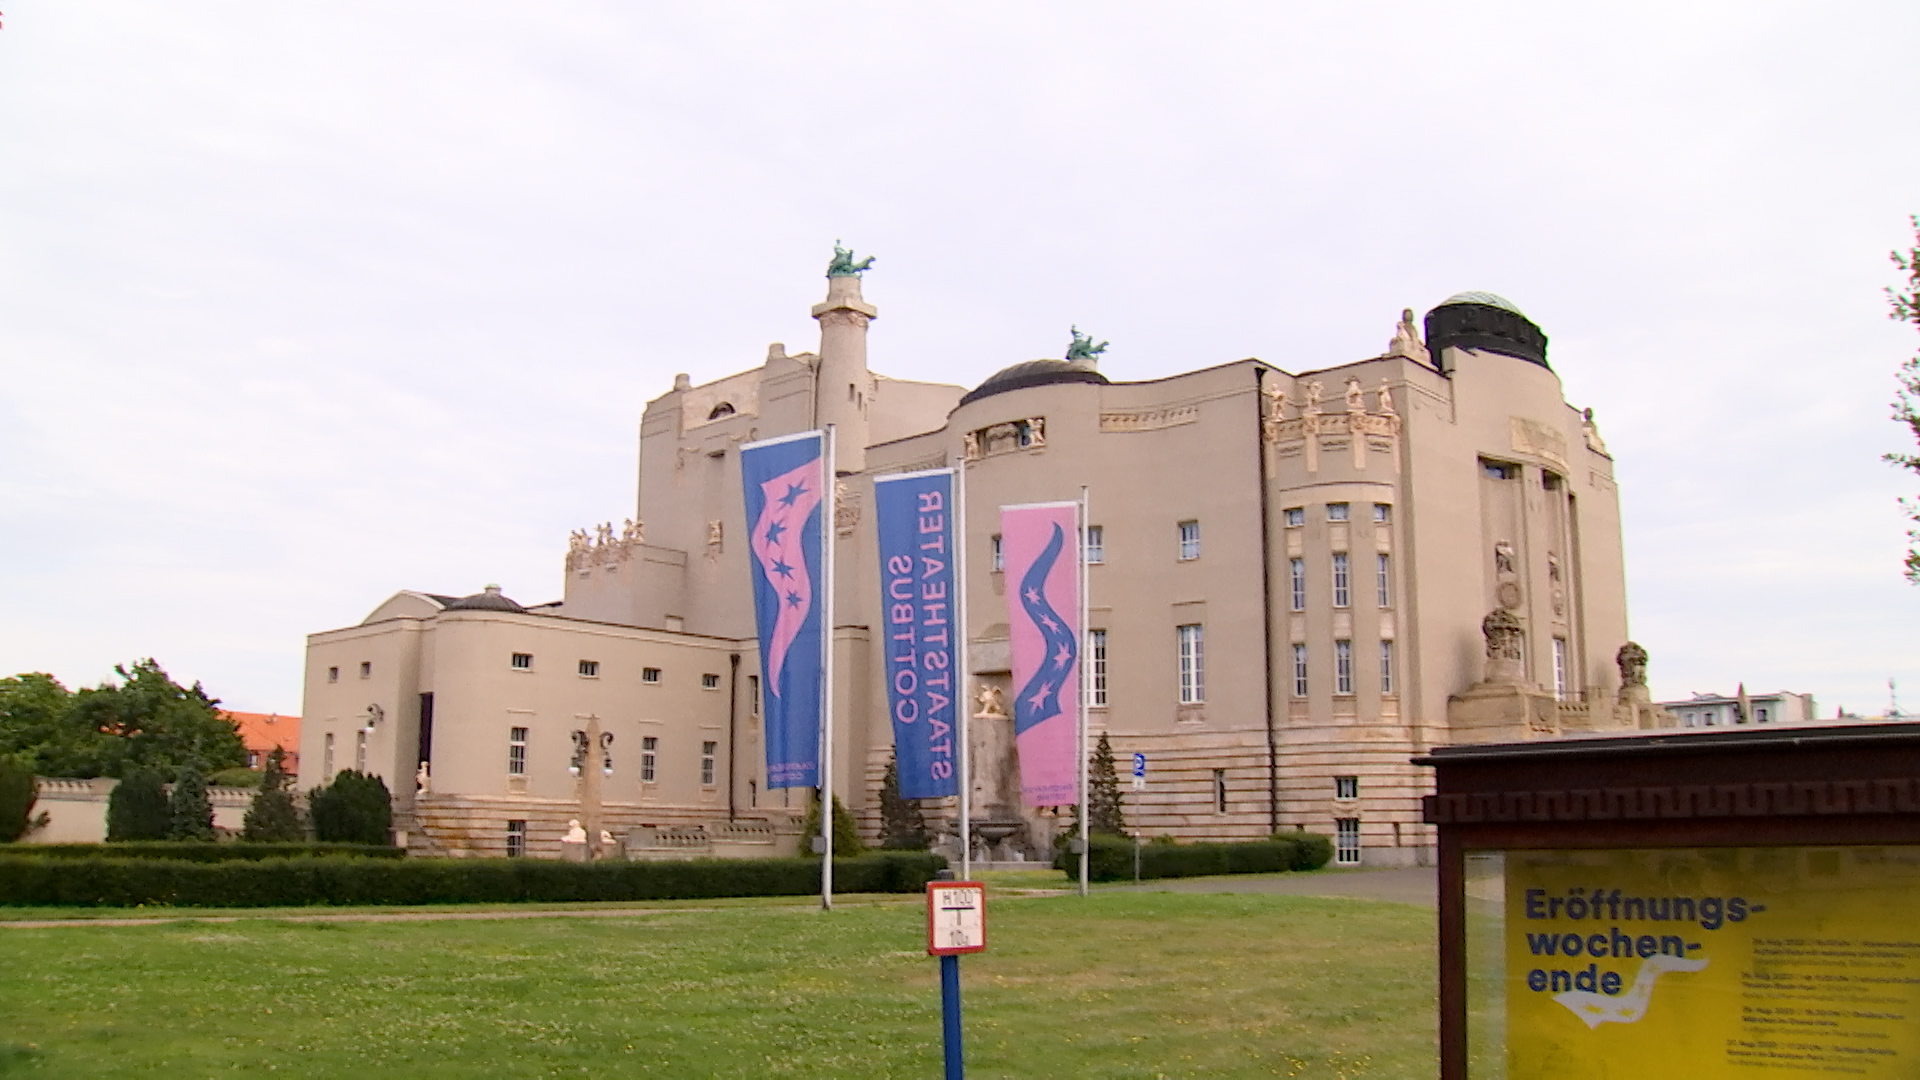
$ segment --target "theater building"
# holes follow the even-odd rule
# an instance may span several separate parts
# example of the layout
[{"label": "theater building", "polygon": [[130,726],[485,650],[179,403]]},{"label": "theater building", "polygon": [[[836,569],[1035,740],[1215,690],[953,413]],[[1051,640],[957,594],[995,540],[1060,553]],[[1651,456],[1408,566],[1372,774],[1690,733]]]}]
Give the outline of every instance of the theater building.
[{"label": "theater building", "polygon": [[861,275],[839,262],[818,305],[819,351],[791,355],[775,344],[757,367],[696,387],[683,375],[640,418],[637,491],[626,522],[574,533],[565,555],[562,600],[525,607],[491,589],[460,598],[402,591],[354,626],[309,637],[301,767],[306,787],[341,768],[365,767],[389,779],[413,847],[440,854],[553,854],[579,804],[572,735],[592,723],[613,736],[601,790],[607,828],[630,854],[792,851],[800,795],[765,789],[753,616],[738,449],[744,443],[833,423],[836,433],[835,791],[877,832],[879,786],[892,741],[884,702],[872,478],[896,472],[957,465],[965,474],[974,812],[1020,825],[1000,853],[1046,854],[1054,816],[1004,805],[1005,773],[1018,766],[1002,701],[1010,679],[1005,584],[996,564],[998,506],[1088,497],[1090,725],[1125,762],[1146,755],[1146,789],[1124,792],[1129,828],[1185,840],[1247,838],[1300,827],[1338,837],[1341,862],[1392,865],[1425,862],[1432,845],[1418,802],[1431,784],[1408,760],[1436,744],[1662,725],[1671,719],[1645,700],[1644,653],[1629,645],[1618,503],[1611,458],[1589,415],[1565,402],[1542,331],[1509,301],[1487,293],[1459,293],[1416,322],[1406,312],[1382,355],[1322,364],[1243,359],[1143,382],[1110,382],[1083,341],[1069,359],[1015,362],[971,387],[896,380],[870,370],[866,342],[878,310],[863,297]]}]

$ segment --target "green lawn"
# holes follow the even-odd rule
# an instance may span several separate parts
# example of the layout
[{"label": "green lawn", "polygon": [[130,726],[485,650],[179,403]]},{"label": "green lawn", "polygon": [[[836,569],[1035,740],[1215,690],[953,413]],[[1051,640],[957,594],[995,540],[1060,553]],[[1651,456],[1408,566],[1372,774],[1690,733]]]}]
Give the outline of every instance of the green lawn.
[{"label": "green lawn", "polygon": [[[287,923],[285,909],[235,923],[180,922],[134,927],[0,928],[0,1075],[98,1077],[151,1074],[192,1077],[275,1072],[304,1077],[767,1076],[926,1077],[940,1074],[937,963],[924,955],[924,909],[918,905],[850,904],[826,914],[792,903],[636,910],[609,917],[394,923]],[[963,959],[969,1071],[976,1076],[1429,1078],[1435,1074],[1432,912],[1398,904],[1281,896],[1098,893],[1092,897],[998,898],[990,911],[991,952]]]}]

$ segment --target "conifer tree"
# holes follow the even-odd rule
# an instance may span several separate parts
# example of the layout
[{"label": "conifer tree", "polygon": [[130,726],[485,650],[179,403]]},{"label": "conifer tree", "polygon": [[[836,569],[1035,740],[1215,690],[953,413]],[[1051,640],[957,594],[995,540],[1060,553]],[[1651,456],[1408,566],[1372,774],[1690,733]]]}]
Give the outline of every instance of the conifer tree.
[{"label": "conifer tree", "polygon": [[880,796],[882,820],[882,848],[920,851],[928,846],[928,832],[924,818],[917,803],[902,797],[899,790],[897,755],[890,757],[884,776]]},{"label": "conifer tree", "polygon": [[310,814],[316,840],[380,845],[391,843],[391,795],[383,780],[376,775],[343,769],[329,785],[314,789],[309,798]]},{"label": "conifer tree", "polygon": [[278,747],[269,754],[260,788],[246,814],[243,826],[243,839],[252,842],[295,842],[305,839],[305,829],[290,788],[291,779],[284,770],[284,752]]},{"label": "conifer tree", "polygon": [[1090,833],[1117,836],[1126,836],[1121,796],[1114,757],[1107,734],[1103,732],[1090,759],[1088,786],[1089,819],[1088,824]]},{"label": "conifer tree", "polygon": [[156,769],[140,767],[129,771],[114,788],[109,798],[107,818],[107,838],[108,842],[160,840],[167,838],[170,821],[169,803],[162,776]]},{"label": "conifer tree", "polygon": [[197,769],[189,767],[179,770],[169,798],[167,840],[210,841],[215,839],[212,807],[205,778]]},{"label": "conifer tree", "polygon": [[[866,847],[859,834],[857,822],[836,795],[832,799],[833,828],[832,837],[835,857],[851,857],[862,853]],[[803,821],[802,830],[803,853],[807,851],[813,837],[820,835],[820,789],[814,789],[808,812]]]}]

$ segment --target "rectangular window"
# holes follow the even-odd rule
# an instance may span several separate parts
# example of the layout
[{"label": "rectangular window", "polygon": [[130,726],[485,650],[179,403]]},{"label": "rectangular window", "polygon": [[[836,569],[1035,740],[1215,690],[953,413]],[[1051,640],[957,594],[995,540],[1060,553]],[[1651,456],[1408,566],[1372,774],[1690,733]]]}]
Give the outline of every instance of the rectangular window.
[{"label": "rectangular window", "polygon": [[1089,673],[1092,707],[1103,707],[1108,704],[1107,685],[1107,629],[1091,629],[1088,633],[1087,653],[1090,658]]},{"label": "rectangular window", "polygon": [[760,677],[756,675],[748,675],[748,681],[750,714],[758,716],[761,711],[760,686]]},{"label": "rectangular window", "polygon": [[1213,792],[1216,812],[1221,813],[1227,812],[1227,785],[1225,769],[1213,769]]},{"label": "rectangular window", "polygon": [[599,674],[599,662],[592,660],[583,660],[578,661],[578,674],[583,677],[597,678]]},{"label": "rectangular window", "polygon": [[1516,478],[1518,470],[1517,466],[1482,459],[1481,463],[1485,474],[1489,478],[1499,480],[1510,480]]},{"label": "rectangular window", "polygon": [[712,690],[718,690],[721,684],[721,676],[715,673],[703,673],[701,685],[703,689]]},{"label": "rectangular window", "polygon": [[1360,823],[1358,818],[1336,818],[1336,833],[1335,864],[1344,866],[1359,865],[1361,860]]},{"label": "rectangular window", "polygon": [[717,742],[713,741],[703,741],[701,745],[700,780],[702,786],[711,786],[715,785]]},{"label": "rectangular window", "polygon": [[660,684],[662,677],[662,673],[660,668],[656,667],[643,667],[641,675],[641,681],[646,684]]},{"label": "rectangular window", "polygon": [[1104,531],[1103,526],[1091,525],[1086,527],[1086,538],[1085,545],[1086,561],[1090,564],[1104,564]]},{"label": "rectangular window", "polygon": [[1292,558],[1290,562],[1291,611],[1304,611],[1306,606],[1306,575],[1304,558]]},{"label": "rectangular window", "polygon": [[335,737],[333,733],[326,733],[324,740],[322,766],[322,781],[331,781],[334,775],[334,761]]},{"label": "rectangular window", "polygon": [[523,857],[526,853],[526,845],[527,821],[520,819],[506,821],[507,837],[507,857],[512,858]]},{"label": "rectangular window", "polygon": [[1571,691],[1567,643],[1564,638],[1556,637],[1552,641],[1553,649],[1554,677],[1556,693],[1563,696]]},{"label": "rectangular window", "polygon": [[327,681],[331,683],[337,683],[339,675],[339,669],[336,665],[328,668]]},{"label": "rectangular window", "polygon": [[1387,524],[1391,522],[1391,508],[1390,504],[1374,503],[1373,508],[1373,521],[1378,524]]},{"label": "rectangular window", "polygon": [[1285,509],[1285,526],[1290,527],[1299,527],[1304,525],[1305,508],[1296,507]]},{"label": "rectangular window", "polygon": [[640,777],[643,783],[650,783],[655,782],[658,744],[658,737],[642,737],[641,773]]},{"label": "rectangular window", "polygon": [[990,537],[991,547],[991,568],[993,572],[1004,572],[1004,560],[1002,538],[998,533]]},{"label": "rectangular window", "polygon": [[261,767],[260,762],[260,755],[258,751],[247,751],[247,767],[250,769],[258,769]]},{"label": "rectangular window", "polygon": [[1201,624],[1186,624],[1178,627],[1180,686],[1180,704],[1192,704],[1204,701],[1203,629]]},{"label": "rectangular window", "polygon": [[1296,643],[1292,646],[1293,652],[1293,671],[1294,697],[1307,697],[1309,686],[1308,679],[1307,648],[1305,644]]},{"label": "rectangular window", "polygon": [[1336,662],[1336,694],[1349,695],[1353,693],[1351,640],[1339,640],[1335,642]]},{"label": "rectangular window", "polygon": [[1383,609],[1389,608],[1391,604],[1390,565],[1390,557],[1385,554],[1378,554],[1376,562],[1376,581],[1378,606]]},{"label": "rectangular window", "polygon": [[1335,776],[1335,798],[1341,800],[1353,800],[1358,798],[1359,785],[1358,776]]},{"label": "rectangular window", "polygon": [[511,668],[517,670],[531,670],[533,666],[533,654],[515,652],[511,654]]},{"label": "rectangular window", "polygon": [[1769,709],[1766,707],[1757,707],[1755,711],[1755,718],[1757,723],[1765,724],[1769,722]]},{"label": "rectangular window", "polygon": [[360,665],[360,678],[365,679],[370,678],[371,674],[372,666],[371,662],[362,662]]},{"label": "rectangular window", "polygon": [[1200,527],[1198,521],[1186,521],[1179,524],[1179,558],[1184,561],[1197,559],[1200,555]]},{"label": "rectangular window", "polygon": [[367,772],[368,744],[368,732],[364,729],[360,729],[356,734],[355,770],[362,773]]},{"label": "rectangular window", "polygon": [[528,727],[512,727],[510,731],[508,769],[509,775],[519,776],[526,774]]},{"label": "rectangular window", "polygon": [[1393,651],[1394,647],[1392,640],[1383,640],[1380,644],[1380,666],[1381,694],[1386,695],[1394,693],[1393,673],[1394,661]]},{"label": "rectangular window", "polygon": [[1349,607],[1350,592],[1349,557],[1346,552],[1332,554],[1332,594],[1333,606],[1337,608]]},{"label": "rectangular window", "polygon": [[1349,504],[1345,502],[1327,503],[1327,519],[1332,522],[1344,522],[1349,520]]}]

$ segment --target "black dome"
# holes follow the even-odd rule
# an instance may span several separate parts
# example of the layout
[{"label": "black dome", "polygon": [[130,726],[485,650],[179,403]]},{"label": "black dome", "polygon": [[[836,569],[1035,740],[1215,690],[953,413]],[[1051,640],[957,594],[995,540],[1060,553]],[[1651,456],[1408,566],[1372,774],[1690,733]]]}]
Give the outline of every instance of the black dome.
[{"label": "black dome", "polygon": [[1451,297],[1425,316],[1426,344],[1437,362],[1441,350],[1448,345],[1490,351],[1520,358],[1551,370],[1546,358],[1548,339],[1544,332],[1509,301],[1494,294],[1481,292],[1464,292]]},{"label": "black dome", "polygon": [[516,602],[502,595],[498,585],[488,585],[483,592],[471,595],[454,601],[446,605],[445,611],[469,610],[524,612],[524,608]]},{"label": "black dome", "polygon": [[1041,359],[1014,364],[994,374],[963,396],[958,404],[963,405],[1000,393],[1037,386],[1060,383],[1082,383],[1107,384],[1111,381],[1096,370],[1063,360]]}]

